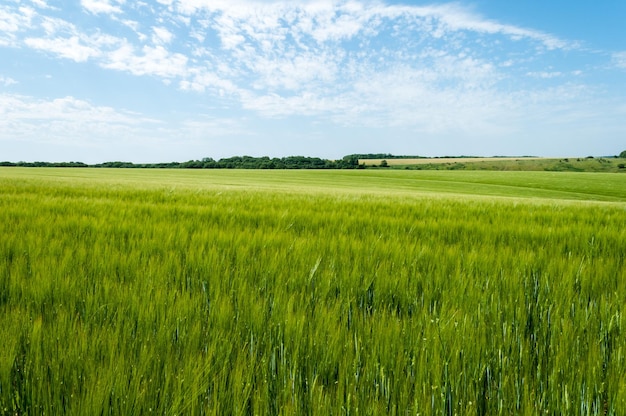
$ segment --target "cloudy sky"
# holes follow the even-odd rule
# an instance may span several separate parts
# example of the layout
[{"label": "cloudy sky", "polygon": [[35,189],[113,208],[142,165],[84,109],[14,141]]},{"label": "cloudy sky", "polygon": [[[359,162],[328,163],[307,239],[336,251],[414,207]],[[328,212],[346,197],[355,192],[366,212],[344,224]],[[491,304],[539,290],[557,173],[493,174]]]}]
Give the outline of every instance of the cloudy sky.
[{"label": "cloudy sky", "polygon": [[620,0],[581,1],[545,0],[402,1],[396,0],[171,0],[142,1],[118,0],[1,0],[0,5],[0,161],[79,161],[90,163],[118,160],[137,162],[160,162],[245,155],[278,157],[300,155],[337,159],[347,154],[375,152],[432,156],[455,155],[518,155],[561,156],[614,155],[626,149],[626,1]]}]

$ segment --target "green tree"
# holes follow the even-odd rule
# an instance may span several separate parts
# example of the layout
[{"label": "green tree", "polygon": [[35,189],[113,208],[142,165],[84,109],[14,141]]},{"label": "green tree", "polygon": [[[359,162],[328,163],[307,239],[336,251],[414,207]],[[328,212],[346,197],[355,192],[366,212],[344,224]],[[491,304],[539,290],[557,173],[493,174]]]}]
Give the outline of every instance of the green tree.
[{"label": "green tree", "polygon": [[625,150],[621,152],[619,156],[621,158],[626,158],[626,150]]}]

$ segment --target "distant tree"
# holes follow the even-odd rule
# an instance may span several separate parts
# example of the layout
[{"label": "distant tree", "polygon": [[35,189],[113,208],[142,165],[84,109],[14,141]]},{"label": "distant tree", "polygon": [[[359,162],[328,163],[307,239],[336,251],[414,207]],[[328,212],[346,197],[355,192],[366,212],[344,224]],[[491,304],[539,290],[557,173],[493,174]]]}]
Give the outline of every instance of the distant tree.
[{"label": "distant tree", "polygon": [[209,157],[206,157],[202,159],[202,164],[203,168],[207,169],[208,168],[215,168],[217,164],[217,163],[214,159]]},{"label": "distant tree", "polygon": [[353,169],[358,167],[359,163],[359,159],[358,155],[347,155],[342,158],[342,160],[338,161],[337,166],[338,168],[345,169]]},{"label": "distant tree", "polygon": [[190,160],[182,163],[178,166],[181,168],[190,169],[198,169],[203,168],[203,166],[204,162],[197,160]]},{"label": "distant tree", "polygon": [[626,158],[626,150],[625,150],[621,152],[619,156],[621,158]]},{"label": "distant tree", "polygon": [[387,160],[383,159],[380,164],[380,167],[387,167],[389,166]]}]

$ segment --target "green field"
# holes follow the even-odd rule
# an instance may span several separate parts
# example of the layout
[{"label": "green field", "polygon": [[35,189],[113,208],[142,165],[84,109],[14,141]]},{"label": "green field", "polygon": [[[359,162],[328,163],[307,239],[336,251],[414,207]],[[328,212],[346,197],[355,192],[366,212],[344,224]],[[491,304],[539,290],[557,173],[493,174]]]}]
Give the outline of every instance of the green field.
[{"label": "green field", "polygon": [[626,180],[618,173],[363,170],[341,171],[294,171],[1,168],[0,181],[0,414],[147,414],[284,415],[429,414],[545,414],[618,415],[626,413],[626,341],[621,317],[626,305]]},{"label": "green field", "polygon": [[[475,170],[498,171],[541,171],[564,172],[595,172],[626,173],[626,159],[615,157],[556,158],[522,157],[485,157],[481,158],[469,157],[457,157],[455,158],[423,158],[417,159],[395,158],[384,161],[388,167],[405,169],[428,170]],[[384,159],[362,159],[358,161],[365,166],[379,167]]]}]

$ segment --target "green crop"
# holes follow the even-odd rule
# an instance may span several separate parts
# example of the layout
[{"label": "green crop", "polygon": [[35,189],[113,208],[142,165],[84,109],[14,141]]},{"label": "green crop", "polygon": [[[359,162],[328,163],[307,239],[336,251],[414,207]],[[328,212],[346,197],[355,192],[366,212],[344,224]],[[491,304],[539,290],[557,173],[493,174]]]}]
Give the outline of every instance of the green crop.
[{"label": "green crop", "polygon": [[622,414],[626,409],[626,347],[622,316],[626,302],[626,190],[621,174],[380,171],[319,172],[3,169],[0,178],[0,414],[433,414]]}]

